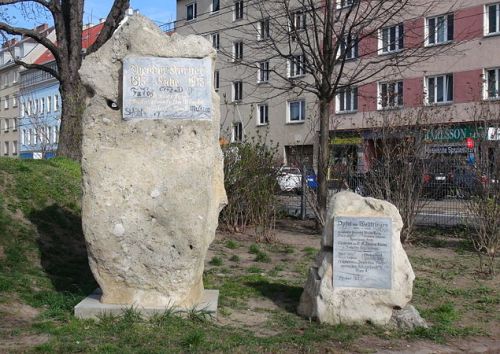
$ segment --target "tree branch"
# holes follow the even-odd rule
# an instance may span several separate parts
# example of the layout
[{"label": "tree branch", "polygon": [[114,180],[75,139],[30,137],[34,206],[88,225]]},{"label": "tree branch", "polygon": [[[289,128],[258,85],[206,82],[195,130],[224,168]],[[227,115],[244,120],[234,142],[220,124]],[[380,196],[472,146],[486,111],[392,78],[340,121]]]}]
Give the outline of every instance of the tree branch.
[{"label": "tree branch", "polygon": [[92,53],[100,48],[112,35],[124,17],[126,11],[130,5],[130,0],[115,0],[109,13],[107,17],[103,27],[96,40],[87,50],[87,54]]},{"label": "tree branch", "polygon": [[60,75],[59,75],[57,71],[47,66],[38,64],[30,64],[20,60],[16,59],[14,59],[14,63],[18,65],[20,65],[26,68],[27,69],[35,69],[39,70],[44,71],[50,74],[59,81],[61,81]]},{"label": "tree branch", "polygon": [[0,22],[0,31],[4,31],[12,35],[19,35],[28,37],[33,39],[44,46],[53,54],[56,59],[59,58],[59,51],[56,45],[50,41],[47,37],[36,31],[24,28],[11,26],[3,22]]},{"label": "tree branch", "polygon": [[11,5],[16,4],[29,2],[33,2],[38,4],[44,7],[50,11],[51,11],[55,8],[53,6],[55,1],[51,0],[46,0],[48,1],[42,0],[0,0],[0,6],[3,5]]}]

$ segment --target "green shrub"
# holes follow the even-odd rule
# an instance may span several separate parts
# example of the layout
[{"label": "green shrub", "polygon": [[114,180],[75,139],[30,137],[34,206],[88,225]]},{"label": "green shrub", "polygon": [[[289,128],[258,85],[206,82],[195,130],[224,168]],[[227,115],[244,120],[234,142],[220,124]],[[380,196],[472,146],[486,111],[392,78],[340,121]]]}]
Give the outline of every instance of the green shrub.
[{"label": "green shrub", "polygon": [[259,251],[256,255],[255,261],[257,262],[266,263],[270,263],[271,261],[271,260],[270,256],[266,253],[262,251]]},{"label": "green shrub", "polygon": [[239,245],[236,241],[232,240],[228,240],[227,242],[226,240],[225,247],[231,249],[235,249],[239,247]]},{"label": "green shrub", "polygon": [[209,265],[210,264],[214,266],[221,266],[223,265],[223,261],[222,258],[215,256],[209,261]]},{"label": "green shrub", "polygon": [[249,253],[254,254],[256,254],[260,252],[259,246],[255,244],[252,244],[249,249]]},{"label": "green shrub", "polygon": [[272,242],[277,208],[277,198],[275,193],[277,189],[277,171],[275,167],[275,159],[277,148],[265,144],[260,137],[236,144],[230,144],[223,147],[225,187],[228,199],[228,204],[220,214],[220,224],[233,231],[242,231],[249,225],[255,226],[258,241]]}]

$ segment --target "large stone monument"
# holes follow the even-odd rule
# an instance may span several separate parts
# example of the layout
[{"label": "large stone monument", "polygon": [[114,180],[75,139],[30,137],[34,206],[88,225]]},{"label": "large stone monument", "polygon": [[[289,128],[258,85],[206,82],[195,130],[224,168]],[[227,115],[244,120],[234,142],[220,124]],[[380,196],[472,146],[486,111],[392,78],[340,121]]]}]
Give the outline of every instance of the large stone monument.
[{"label": "large stone monument", "polygon": [[86,57],[80,71],[84,83],[91,94],[83,117],[83,188],[82,219],[90,266],[102,292],[84,301],[75,308],[76,316],[89,317],[125,307],[160,309],[168,307],[192,308],[207,300],[202,280],[206,252],[214,237],[220,211],[226,202],[223,180],[223,160],[219,142],[219,99],[213,88],[212,82],[215,53],[209,42],[199,36],[182,37],[175,34],[169,36],[147,19],[136,14],[123,21],[110,40],[96,52]]},{"label": "large stone monument", "polygon": [[412,298],[412,286],[415,277],[410,263],[400,241],[400,232],[403,225],[401,217],[396,207],[388,202],[372,198],[364,198],[351,192],[341,192],[334,195],[329,204],[328,209],[327,221],[322,238],[321,249],[316,259],[316,263],[310,270],[298,310],[299,314],[331,324],[347,323],[348,324],[369,322],[380,325],[388,325],[395,310],[404,308]]}]

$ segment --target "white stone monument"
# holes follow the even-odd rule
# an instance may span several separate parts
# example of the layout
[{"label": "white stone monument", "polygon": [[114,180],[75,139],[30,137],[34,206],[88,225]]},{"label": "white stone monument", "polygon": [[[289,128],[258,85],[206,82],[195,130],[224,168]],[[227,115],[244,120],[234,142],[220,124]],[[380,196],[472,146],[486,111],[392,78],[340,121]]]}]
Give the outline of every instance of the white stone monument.
[{"label": "white stone monument", "polygon": [[216,309],[217,291],[204,290],[202,279],[206,252],[215,235],[219,212],[227,201],[223,183],[223,158],[219,143],[219,100],[212,83],[215,52],[208,41],[199,36],[182,37],[175,34],[169,36],[147,19],[135,14],[123,22],[109,41],[96,52],[86,57],[80,71],[84,83],[91,94],[83,117],[83,156],[82,160],[83,186],[82,219],[90,266],[102,292],[94,294],[75,307],[77,317],[94,317],[104,313],[117,313],[125,307],[133,307],[147,313],[162,311],[168,307]]},{"label": "white stone monument", "polygon": [[389,324],[394,310],[404,308],[412,298],[412,289],[415,276],[410,263],[400,241],[400,232],[403,225],[401,217],[396,207],[388,202],[372,198],[364,198],[352,192],[341,192],[334,195],[329,204],[326,224],[321,243],[321,250],[317,256],[316,263],[310,270],[299,305],[298,312],[305,317],[314,318],[321,322],[334,324],[344,323],[349,324],[369,322],[380,325]]}]

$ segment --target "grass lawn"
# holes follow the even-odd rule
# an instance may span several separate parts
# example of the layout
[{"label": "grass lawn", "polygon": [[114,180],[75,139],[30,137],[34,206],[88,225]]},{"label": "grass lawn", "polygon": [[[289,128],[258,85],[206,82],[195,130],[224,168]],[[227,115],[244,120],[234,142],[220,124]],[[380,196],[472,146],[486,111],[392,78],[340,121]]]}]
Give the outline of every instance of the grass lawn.
[{"label": "grass lawn", "polygon": [[277,230],[278,243],[270,245],[254,243],[251,235],[219,233],[208,252],[204,277],[205,288],[220,290],[218,319],[211,320],[199,313],[191,313],[184,319],[169,311],[146,321],[131,309],[118,317],[106,317],[98,321],[74,319],[72,307],[97,287],[88,266],[80,221],[80,167],[68,160],[23,161],[0,158],[0,352],[31,352],[54,353],[89,352],[104,353],[243,352],[301,353],[306,352],[345,352],[372,353],[429,348],[429,352],[447,349],[470,351],[475,348],[495,346],[500,336],[499,279],[482,279],[476,272],[477,258],[470,250],[461,230],[427,229],[420,230],[419,243],[406,247],[416,275],[413,303],[433,326],[429,329],[406,332],[373,326],[322,325],[296,315],[296,310],[308,270],[319,247],[319,236],[314,233],[311,223],[292,220],[280,220]]}]

